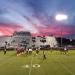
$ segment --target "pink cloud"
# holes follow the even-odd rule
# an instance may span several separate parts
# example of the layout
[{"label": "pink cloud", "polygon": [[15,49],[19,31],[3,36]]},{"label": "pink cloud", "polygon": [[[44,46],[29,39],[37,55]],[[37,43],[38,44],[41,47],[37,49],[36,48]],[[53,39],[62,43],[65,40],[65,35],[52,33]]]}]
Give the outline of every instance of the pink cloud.
[{"label": "pink cloud", "polygon": [[12,35],[14,31],[16,31],[22,29],[22,27],[18,25],[10,24],[0,24],[0,31],[2,34],[3,35]]},{"label": "pink cloud", "polygon": [[[74,29],[75,27],[74,26],[70,26],[62,25],[64,26],[56,25],[51,25],[48,27],[43,27],[37,26],[35,27],[39,30],[39,34],[40,32],[43,33],[49,33],[54,35],[55,36],[62,36],[74,33],[75,30]],[[62,31],[62,35],[61,33]]]},{"label": "pink cloud", "polygon": [[[55,24],[51,24],[49,25],[50,26],[44,27],[40,25],[34,24],[33,22],[33,25],[38,31],[39,32],[31,35],[35,36],[39,36],[46,35],[44,36],[49,35],[51,35],[49,34],[56,36],[63,36],[66,35],[75,33],[75,28],[74,30],[75,26],[67,25],[61,25],[63,26]],[[23,29],[22,25],[12,24],[14,23],[10,24],[0,24],[0,36],[1,34],[4,35],[12,35],[14,31],[19,31]],[[62,35],[61,35],[61,31],[62,31]],[[25,30],[25,29],[24,28],[24,30]],[[63,30],[61,30],[61,29],[62,29]]]}]

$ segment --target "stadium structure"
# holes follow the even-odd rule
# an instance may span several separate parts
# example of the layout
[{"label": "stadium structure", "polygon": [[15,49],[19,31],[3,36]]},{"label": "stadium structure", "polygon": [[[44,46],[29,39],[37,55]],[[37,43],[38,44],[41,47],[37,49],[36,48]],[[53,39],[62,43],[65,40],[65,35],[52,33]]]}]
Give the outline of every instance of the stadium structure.
[{"label": "stadium structure", "polygon": [[14,32],[12,38],[11,39],[11,43],[10,41],[11,46],[15,47],[13,48],[20,47],[26,47],[24,48],[28,47],[26,48],[31,47],[31,41],[32,37],[30,32],[27,32],[21,31],[19,32]]},{"label": "stadium structure", "polygon": [[5,43],[6,42],[7,42],[9,47],[11,47],[15,48],[19,47],[30,48],[28,47],[35,48],[40,48],[38,49],[45,47],[45,48],[56,47],[58,46],[58,44],[55,37],[53,36],[37,36],[33,37],[30,32],[24,31],[15,31],[12,36],[0,36],[0,48],[4,47]]}]

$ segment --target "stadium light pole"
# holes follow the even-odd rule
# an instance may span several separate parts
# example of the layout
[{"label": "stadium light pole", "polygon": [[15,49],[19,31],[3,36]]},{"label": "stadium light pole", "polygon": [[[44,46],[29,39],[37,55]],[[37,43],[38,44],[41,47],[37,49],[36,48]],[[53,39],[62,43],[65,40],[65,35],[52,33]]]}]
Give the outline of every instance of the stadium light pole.
[{"label": "stadium light pole", "polygon": [[[55,19],[57,20],[55,21],[61,22],[66,21],[68,19],[68,15],[64,14],[56,14]],[[61,27],[61,48],[62,46],[62,35],[63,29],[61,25]]]}]

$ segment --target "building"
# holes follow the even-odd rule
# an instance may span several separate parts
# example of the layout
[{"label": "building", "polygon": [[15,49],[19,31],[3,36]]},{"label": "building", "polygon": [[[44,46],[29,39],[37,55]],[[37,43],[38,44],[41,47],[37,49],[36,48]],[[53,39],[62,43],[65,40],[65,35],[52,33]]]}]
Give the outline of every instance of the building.
[{"label": "building", "polygon": [[51,47],[57,47],[58,45],[58,44],[55,37],[53,36],[37,36],[33,37],[30,32],[22,31],[16,31],[18,32],[14,32],[12,36],[1,36],[0,39],[0,47],[3,47],[5,43],[5,42],[9,43],[11,47],[16,48],[18,47],[31,48],[29,47],[33,48],[37,48],[48,47],[46,48]]},{"label": "building", "polygon": [[53,36],[46,36],[40,37],[42,36],[38,36],[36,37],[32,37],[32,42],[33,40],[32,45],[32,47],[36,48],[47,47],[52,47],[50,48],[54,47],[57,47],[58,45],[58,44],[55,37]]},{"label": "building", "polygon": [[12,37],[11,40],[11,44],[14,48],[19,47],[23,47],[27,48],[32,46],[31,43],[32,37],[30,32],[20,31],[18,32],[14,32]]},{"label": "building", "polygon": [[11,36],[0,36],[0,49],[3,49],[4,45],[5,47],[5,42],[7,42],[9,44],[11,41]]},{"label": "building", "polygon": [[46,44],[50,45],[50,47],[57,47],[58,45],[58,43],[55,37],[53,36],[46,36]]}]

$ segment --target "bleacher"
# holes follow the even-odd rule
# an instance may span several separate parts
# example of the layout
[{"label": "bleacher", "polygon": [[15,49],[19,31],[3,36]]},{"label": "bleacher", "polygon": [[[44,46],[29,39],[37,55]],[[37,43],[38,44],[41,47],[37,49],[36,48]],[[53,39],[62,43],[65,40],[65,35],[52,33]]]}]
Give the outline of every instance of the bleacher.
[{"label": "bleacher", "polygon": [[[39,48],[40,48],[43,47],[41,48],[46,47],[46,48],[49,47],[57,47],[58,45],[57,41],[55,37],[51,36],[42,37],[40,36],[41,37],[36,37],[32,39],[34,41],[32,43],[34,47]],[[48,49],[49,49],[50,48],[48,48]]]},{"label": "bleacher", "polygon": [[30,34],[27,32],[17,32],[12,36],[11,40],[12,38],[11,45],[15,48],[19,46],[25,46],[23,47],[28,46],[30,46],[31,34]]},{"label": "bleacher", "polygon": [[[27,33],[25,32],[26,33],[22,32],[20,34],[20,31],[18,35],[18,33],[19,32],[15,33],[14,33],[12,37],[10,36],[1,36],[0,39],[0,48],[4,46],[6,41],[8,43],[9,43],[11,47],[15,48],[19,46],[24,46],[25,48],[28,47],[33,47],[34,46],[36,48],[44,47],[48,47],[51,46],[49,47],[54,48],[58,46],[58,44],[56,38],[52,36],[48,36],[40,37],[42,36],[38,37],[39,36],[35,37],[32,37],[30,33],[29,35],[28,31]],[[22,35],[21,36],[21,34],[22,34]],[[25,36],[25,34],[26,34],[26,35]]]},{"label": "bleacher", "polygon": [[5,42],[6,42],[10,43],[11,41],[11,36],[0,36],[0,48],[1,48],[5,46]]},{"label": "bleacher", "polygon": [[49,44],[51,48],[52,47],[57,47],[58,45],[56,38],[52,36],[47,36],[46,39],[46,44]]}]

